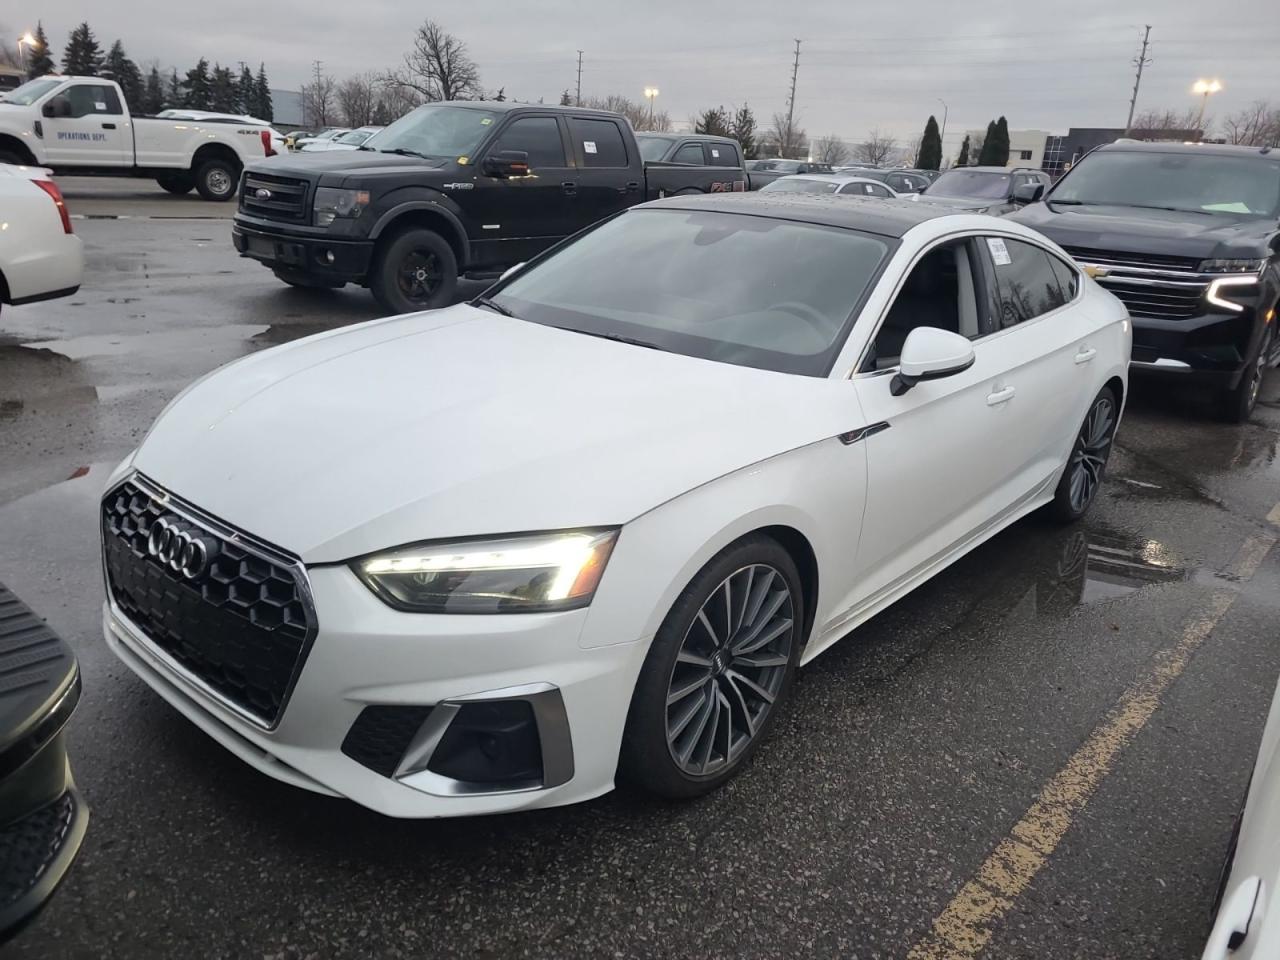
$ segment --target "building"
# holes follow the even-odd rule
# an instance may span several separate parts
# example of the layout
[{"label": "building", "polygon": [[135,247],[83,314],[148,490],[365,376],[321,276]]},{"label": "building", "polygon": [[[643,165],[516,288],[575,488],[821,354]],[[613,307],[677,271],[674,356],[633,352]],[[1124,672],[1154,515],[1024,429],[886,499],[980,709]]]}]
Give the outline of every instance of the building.
[{"label": "building", "polygon": [[[1006,168],[1027,167],[1040,168],[1044,160],[1047,140],[1052,136],[1047,130],[1009,130],[1010,149]],[[981,144],[987,134],[985,128],[965,131],[971,143],[970,162],[976,163]]]},{"label": "building", "polygon": [[307,127],[302,93],[297,91],[278,89],[270,89],[272,101],[273,118],[272,123],[275,128],[286,131]]},{"label": "building", "polygon": [[[1125,136],[1124,128],[1070,128],[1065,135],[1047,137],[1042,168],[1056,179],[1086,154],[1100,146],[1117,141]],[[1175,141],[1201,140],[1201,131],[1188,130],[1162,129],[1158,130],[1131,131],[1129,135],[1135,139],[1154,141],[1168,140]]]}]

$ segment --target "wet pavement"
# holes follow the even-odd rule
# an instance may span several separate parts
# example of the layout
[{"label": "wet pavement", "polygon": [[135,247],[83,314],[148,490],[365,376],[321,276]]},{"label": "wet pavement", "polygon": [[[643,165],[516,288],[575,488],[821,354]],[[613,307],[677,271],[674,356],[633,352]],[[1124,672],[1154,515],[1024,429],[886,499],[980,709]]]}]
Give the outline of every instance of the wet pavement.
[{"label": "wet pavement", "polygon": [[265,269],[234,257],[225,222],[134,220],[77,223],[89,251],[89,276],[79,296],[0,314],[0,576],[76,647],[86,691],[70,733],[73,766],[94,814],[82,858],[44,915],[8,949],[14,958],[780,956],[905,957],[1135,680],[1225,592],[1234,598],[1144,726],[1121,752],[1031,881],[991,923],[983,957],[1198,957],[1221,861],[1279,671],[1280,551],[1272,551],[1248,578],[1232,569],[1242,547],[1280,534],[1266,519],[1280,498],[1280,375],[1272,375],[1255,419],[1237,428],[1214,421],[1204,400],[1137,383],[1102,496],[1086,523],[1064,530],[1033,517],[1002,533],[806,667],[770,741],[745,773],[717,794],[687,805],[662,804],[624,790],[574,808],[455,822],[399,822],[270,781],[227,754],[120,666],[101,641],[95,510],[105,476],[177,390],[212,367],[250,351],[379,314],[366,292],[310,293],[283,287]]}]

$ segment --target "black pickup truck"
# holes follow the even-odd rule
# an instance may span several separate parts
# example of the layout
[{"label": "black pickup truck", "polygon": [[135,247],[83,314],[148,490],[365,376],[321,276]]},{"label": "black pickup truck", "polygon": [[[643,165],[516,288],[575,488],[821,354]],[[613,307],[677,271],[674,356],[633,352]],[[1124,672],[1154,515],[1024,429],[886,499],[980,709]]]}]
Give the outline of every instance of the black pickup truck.
[{"label": "black pickup truck", "polygon": [[[1072,168],[1042,199],[1010,217],[1051,237],[1127,306],[1134,323],[1132,369],[1214,387],[1226,418],[1240,423],[1252,414],[1266,369],[1280,363],[1276,315],[1280,305],[1280,150],[1240,146],[1122,141],[1096,149]],[[1034,185],[1018,188],[1023,202],[1036,201],[1044,189]]]},{"label": "black pickup truck", "polygon": [[382,305],[397,314],[449,304],[459,276],[493,277],[593,223],[646,200],[677,194],[745,191],[747,181],[740,158],[722,165],[646,162],[629,123],[619,114],[578,108],[475,101],[433,103],[419,107],[374,136],[357,151],[301,153],[245,168],[232,238],[240,254],[266,264],[283,282],[303,287],[339,287],[352,282],[369,287]]}]

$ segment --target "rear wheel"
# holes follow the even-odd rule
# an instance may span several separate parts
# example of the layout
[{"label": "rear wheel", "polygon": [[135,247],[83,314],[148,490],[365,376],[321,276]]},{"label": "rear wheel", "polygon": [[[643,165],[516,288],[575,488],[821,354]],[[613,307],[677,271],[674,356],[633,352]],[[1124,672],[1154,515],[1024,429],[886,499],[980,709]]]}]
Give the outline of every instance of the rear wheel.
[{"label": "rear wheel", "polygon": [[1265,332],[1256,357],[1244,373],[1238,386],[1233,390],[1224,392],[1219,399],[1220,410],[1224,418],[1230,422],[1239,423],[1246,422],[1254,411],[1266,371],[1270,363],[1270,357],[1274,342],[1275,329],[1273,324],[1269,324]]},{"label": "rear wheel", "polygon": [[680,594],[652,642],[633,695],[620,756],[619,771],[627,779],[653,793],[673,799],[692,798],[714,790],[736,774],[762,741],[790,687],[802,643],[803,599],[798,573],[790,555],[774,539],[754,534],[735,543],[711,560]]},{"label": "rear wheel", "polygon": [[1111,387],[1104,387],[1094,400],[1075,440],[1068,462],[1057,487],[1050,509],[1055,517],[1064,522],[1073,522],[1083,517],[1092,504],[1101,485],[1112,448],[1112,443],[1118,422],[1118,400]]},{"label": "rear wheel", "polygon": [[234,198],[238,179],[238,170],[230,161],[223,159],[211,159],[201,164],[196,172],[195,187],[202,198],[209,201],[226,201]]},{"label": "rear wheel", "polygon": [[454,296],[458,279],[458,270],[456,258],[448,242],[436,232],[425,228],[410,228],[389,239],[376,254],[370,277],[370,287],[380,304],[393,313],[405,313],[438,308],[448,305]]},{"label": "rear wheel", "polygon": [[191,173],[182,173],[180,174],[163,174],[156,177],[157,184],[166,191],[175,195],[184,195],[190,192],[196,185],[195,178]]}]

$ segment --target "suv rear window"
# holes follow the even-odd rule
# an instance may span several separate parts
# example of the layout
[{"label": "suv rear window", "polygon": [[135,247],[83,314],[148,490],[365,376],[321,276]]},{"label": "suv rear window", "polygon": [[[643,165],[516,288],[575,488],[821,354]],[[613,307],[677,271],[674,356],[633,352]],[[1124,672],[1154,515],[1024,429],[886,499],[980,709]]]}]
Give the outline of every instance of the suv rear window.
[{"label": "suv rear window", "polygon": [[624,168],[629,166],[625,142],[617,124],[610,120],[571,118],[570,127],[574,140],[582,152],[584,165],[589,168]]}]

